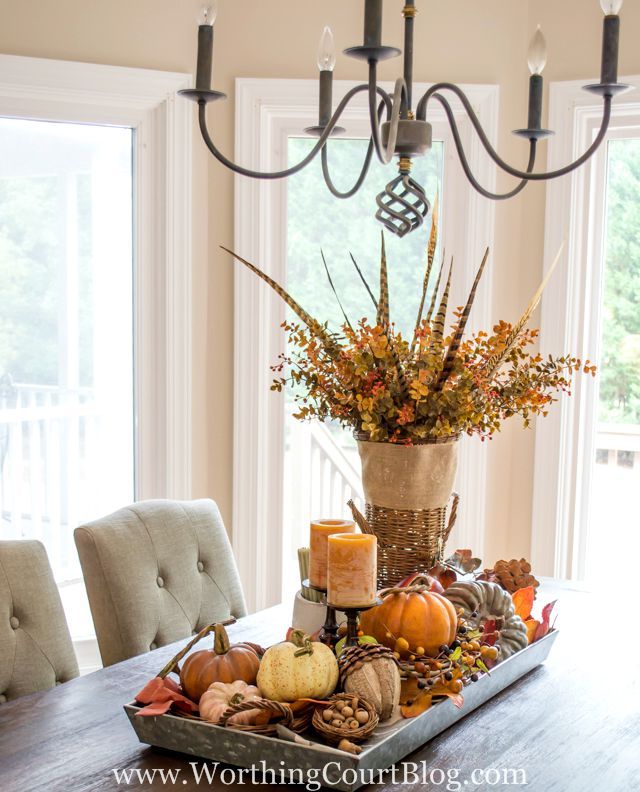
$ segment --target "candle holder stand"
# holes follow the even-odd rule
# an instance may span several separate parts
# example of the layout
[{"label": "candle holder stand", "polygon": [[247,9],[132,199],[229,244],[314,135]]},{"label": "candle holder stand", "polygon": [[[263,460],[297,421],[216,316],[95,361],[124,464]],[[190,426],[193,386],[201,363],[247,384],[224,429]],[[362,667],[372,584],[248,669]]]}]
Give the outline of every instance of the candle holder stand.
[{"label": "candle holder stand", "polygon": [[359,645],[358,626],[359,628],[359,617],[360,613],[372,609],[383,602],[379,597],[374,602],[367,605],[356,607],[347,607],[335,604],[329,605],[327,607],[333,607],[334,611],[337,610],[344,612],[347,618],[347,631],[345,643],[345,647],[355,647]]},{"label": "candle holder stand", "polygon": [[336,608],[328,604],[327,599],[327,589],[315,586],[310,583],[309,578],[301,582],[303,586],[312,590],[322,593],[323,597],[323,602],[326,606],[326,611],[325,622],[319,634],[319,641],[333,649],[338,642],[338,625],[336,617]]}]

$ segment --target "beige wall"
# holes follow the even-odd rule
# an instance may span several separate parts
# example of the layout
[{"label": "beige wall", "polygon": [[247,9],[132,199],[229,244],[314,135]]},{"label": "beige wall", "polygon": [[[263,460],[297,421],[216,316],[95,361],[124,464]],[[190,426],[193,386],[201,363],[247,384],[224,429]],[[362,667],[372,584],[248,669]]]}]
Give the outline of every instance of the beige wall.
[{"label": "beige wall", "polygon": [[[523,143],[510,135],[508,130],[525,125],[527,82],[526,47],[535,26],[540,21],[549,40],[550,58],[546,75],[552,79],[590,78],[598,73],[601,15],[597,0],[455,0],[441,3],[418,1],[415,80],[498,83],[501,90],[499,147],[511,161],[524,163]],[[231,265],[216,246],[233,242],[233,177],[204,154],[201,142],[196,139],[195,178],[194,365],[194,496],[212,496],[218,501],[226,520],[230,521],[231,499],[233,386],[232,379],[233,318],[233,281]],[[185,0],[0,0],[0,53],[188,72],[194,69],[196,34],[195,19],[202,2]],[[233,89],[235,77],[316,77],[315,52],[323,24],[333,25],[339,49],[361,41],[362,3],[355,0],[325,0],[321,2],[282,0],[221,0],[216,30],[215,87],[230,94],[231,100],[212,111],[212,127],[222,151],[233,154]],[[486,560],[529,554],[532,483],[533,436],[514,425],[490,443],[489,512]],[[543,234],[544,185],[532,185],[524,195],[497,207],[493,316],[511,320],[526,303],[539,281]],[[640,52],[634,46],[633,31],[640,31],[640,4],[628,2],[623,13],[622,66],[629,73],[640,72]],[[401,0],[385,0],[384,41],[401,46]],[[363,65],[339,56],[336,71],[338,78],[362,79]],[[394,78],[401,62],[391,61],[381,67],[382,78]]]}]

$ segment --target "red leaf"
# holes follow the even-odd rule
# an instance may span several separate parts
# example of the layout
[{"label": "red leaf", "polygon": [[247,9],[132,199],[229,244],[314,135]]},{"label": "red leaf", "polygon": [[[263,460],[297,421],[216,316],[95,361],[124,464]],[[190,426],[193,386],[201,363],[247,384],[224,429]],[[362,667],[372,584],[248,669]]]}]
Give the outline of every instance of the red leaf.
[{"label": "red leaf", "polygon": [[178,685],[170,678],[155,677],[147,683],[135,697],[136,701],[147,706],[137,711],[136,715],[149,716],[165,714],[174,705],[179,709],[188,712],[197,712],[198,708],[196,704],[182,694]]},{"label": "red leaf", "polygon": [[541,622],[537,628],[534,637],[534,641],[538,640],[543,637],[549,632],[550,626],[550,621],[552,613],[556,604],[557,600],[555,600],[544,606],[542,613],[542,618]]},{"label": "red leaf", "polygon": [[484,622],[483,629],[482,642],[488,645],[492,646],[496,643],[498,636],[497,630],[496,629],[497,625],[495,620],[488,620]]},{"label": "red leaf", "polygon": [[524,621],[530,618],[535,596],[535,590],[533,586],[528,586],[515,592],[512,596],[516,614]]}]

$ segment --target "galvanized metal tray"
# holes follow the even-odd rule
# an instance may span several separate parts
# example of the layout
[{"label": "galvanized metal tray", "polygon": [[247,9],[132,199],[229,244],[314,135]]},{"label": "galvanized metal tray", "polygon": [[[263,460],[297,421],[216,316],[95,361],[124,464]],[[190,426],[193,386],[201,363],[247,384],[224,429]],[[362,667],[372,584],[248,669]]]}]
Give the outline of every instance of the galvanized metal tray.
[{"label": "galvanized metal tray", "polygon": [[398,721],[389,725],[381,724],[364,746],[362,754],[355,756],[327,746],[306,746],[280,739],[226,729],[201,721],[168,714],[155,717],[136,717],[138,706],[134,702],[124,707],[133,727],[142,743],[244,768],[258,767],[260,771],[275,772],[278,779],[283,771],[295,770],[295,781],[312,781],[330,788],[351,792],[371,781],[371,773],[386,769],[410,754],[546,660],[558,632],[553,630],[545,637],[500,663],[492,671],[464,689],[464,706],[458,710],[448,699],[440,702],[416,718]]}]

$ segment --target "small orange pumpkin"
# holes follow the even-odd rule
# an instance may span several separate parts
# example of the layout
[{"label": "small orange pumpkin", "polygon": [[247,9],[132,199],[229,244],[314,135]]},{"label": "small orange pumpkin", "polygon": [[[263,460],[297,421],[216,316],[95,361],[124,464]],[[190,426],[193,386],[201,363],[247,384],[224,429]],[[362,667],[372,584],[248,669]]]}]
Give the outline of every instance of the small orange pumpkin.
[{"label": "small orange pumpkin", "polygon": [[186,695],[194,702],[199,702],[200,698],[214,682],[228,683],[242,680],[251,686],[255,684],[260,663],[257,646],[243,643],[230,644],[224,625],[216,624],[214,630],[214,644],[212,649],[206,649],[195,652],[187,657],[180,672],[181,683]]},{"label": "small orange pumpkin", "polygon": [[379,596],[383,598],[382,604],[362,613],[360,619],[360,629],[366,634],[373,636],[378,642],[387,646],[404,657],[414,654],[438,655],[440,646],[451,644],[455,639],[457,627],[457,615],[454,606],[443,596],[430,590],[425,586],[410,586],[405,588],[393,588],[379,592]]}]

